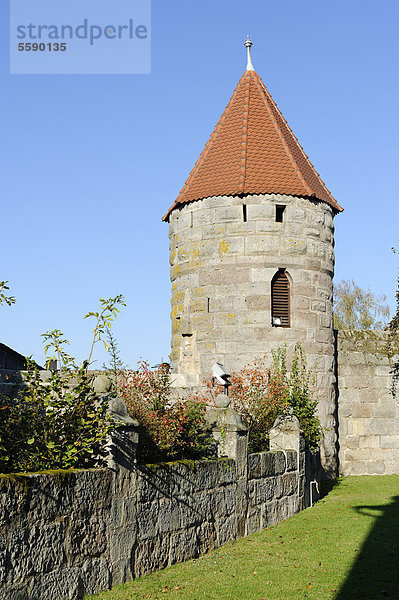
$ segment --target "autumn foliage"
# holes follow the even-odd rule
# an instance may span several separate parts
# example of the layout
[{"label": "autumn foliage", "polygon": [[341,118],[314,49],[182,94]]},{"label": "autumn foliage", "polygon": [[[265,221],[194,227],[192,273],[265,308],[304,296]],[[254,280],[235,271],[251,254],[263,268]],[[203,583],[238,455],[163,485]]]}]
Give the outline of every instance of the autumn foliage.
[{"label": "autumn foliage", "polygon": [[[298,417],[308,448],[312,450],[317,450],[322,434],[322,430],[319,419],[316,414],[317,400],[313,399],[314,378],[307,366],[306,360],[301,344],[296,344],[289,371],[287,367],[286,346],[281,346],[272,352],[272,365],[266,357],[256,359],[240,370],[231,372],[231,384],[229,391],[232,406],[240,415],[249,432],[249,451],[254,452],[269,449],[269,432],[276,418],[292,407],[294,414]],[[202,400],[207,403],[211,403],[215,396],[223,390],[218,386],[214,386],[212,379],[205,380],[206,392],[202,394]]]},{"label": "autumn foliage", "polygon": [[141,361],[135,371],[122,371],[119,387],[119,393],[127,405],[130,415],[140,423],[140,442],[138,450],[138,459],[143,462],[182,458],[195,458],[206,452],[209,442],[208,438],[202,428],[206,407],[204,401],[197,398],[190,397],[172,401],[170,388],[169,365],[163,364],[152,370],[147,361]]},{"label": "autumn foliage", "polygon": [[[119,393],[127,405],[130,415],[140,423],[139,460],[146,461],[201,457],[208,453],[211,442],[203,428],[204,417],[207,406],[213,406],[216,395],[222,391],[210,378],[204,382],[205,388],[182,399],[171,400],[169,365],[165,364],[151,370],[147,362],[141,361],[136,371],[123,371],[119,386]],[[232,372],[230,391],[231,406],[239,413],[249,432],[249,451],[254,452],[268,449],[269,443],[268,435],[276,418],[291,407],[299,420],[309,449],[317,449],[322,433],[319,420],[315,413],[317,401],[312,398],[313,376],[307,366],[302,347],[297,344],[288,372],[285,345],[272,352],[272,363],[270,367],[266,357],[257,359],[240,370]]]}]

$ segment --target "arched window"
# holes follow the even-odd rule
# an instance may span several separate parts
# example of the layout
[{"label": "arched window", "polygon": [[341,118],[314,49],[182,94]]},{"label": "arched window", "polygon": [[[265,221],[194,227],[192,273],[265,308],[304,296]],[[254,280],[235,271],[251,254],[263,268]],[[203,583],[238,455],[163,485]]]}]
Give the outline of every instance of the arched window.
[{"label": "arched window", "polygon": [[289,280],[285,272],[285,269],[279,269],[277,273],[274,276],[271,283],[271,291],[272,307],[271,314],[273,326],[290,327],[290,287]]}]

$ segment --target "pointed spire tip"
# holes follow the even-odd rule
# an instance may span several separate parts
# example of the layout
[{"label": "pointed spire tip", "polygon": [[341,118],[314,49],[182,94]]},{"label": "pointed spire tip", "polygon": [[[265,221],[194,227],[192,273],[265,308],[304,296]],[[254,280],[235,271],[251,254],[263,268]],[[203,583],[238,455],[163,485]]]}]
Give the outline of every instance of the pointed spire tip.
[{"label": "pointed spire tip", "polygon": [[247,63],[246,70],[254,70],[251,57],[251,46],[253,45],[249,37],[249,35],[247,35],[247,38],[244,44],[247,50]]}]

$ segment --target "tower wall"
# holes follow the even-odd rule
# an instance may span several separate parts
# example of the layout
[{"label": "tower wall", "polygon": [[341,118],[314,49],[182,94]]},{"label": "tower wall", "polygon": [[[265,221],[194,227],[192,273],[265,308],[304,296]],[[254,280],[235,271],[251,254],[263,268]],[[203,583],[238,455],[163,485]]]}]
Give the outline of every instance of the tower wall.
[{"label": "tower wall", "polygon": [[[228,370],[240,368],[255,358],[269,353],[272,348],[287,342],[288,352],[298,341],[303,345],[309,365],[313,367],[317,377],[317,394],[322,425],[328,429],[323,450],[325,467],[332,472],[335,468],[335,381],[334,342],[332,322],[332,283],[334,267],[333,209],[324,202],[286,195],[269,194],[238,197],[224,196],[207,198],[184,205],[170,214],[170,255],[172,290],[172,368],[177,386],[190,387],[200,385],[202,376],[209,376],[214,362],[222,362]],[[273,327],[271,323],[271,280],[280,268],[285,268],[290,282],[290,328]],[[276,204],[285,206],[283,222],[276,222]]]}]

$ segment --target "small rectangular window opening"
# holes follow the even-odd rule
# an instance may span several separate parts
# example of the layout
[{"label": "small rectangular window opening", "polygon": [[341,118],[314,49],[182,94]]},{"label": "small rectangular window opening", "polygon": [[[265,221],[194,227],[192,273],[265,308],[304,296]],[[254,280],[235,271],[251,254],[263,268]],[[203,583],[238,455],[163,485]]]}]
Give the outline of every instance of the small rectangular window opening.
[{"label": "small rectangular window opening", "polygon": [[247,222],[247,205],[245,204],[242,205],[243,211],[243,221],[246,222]]},{"label": "small rectangular window opening", "polygon": [[284,205],[276,205],[275,221],[278,222],[282,223],[284,219],[284,214],[286,206]]}]

